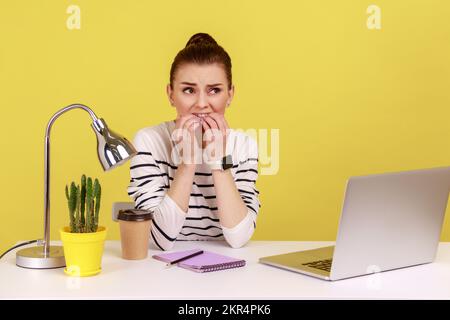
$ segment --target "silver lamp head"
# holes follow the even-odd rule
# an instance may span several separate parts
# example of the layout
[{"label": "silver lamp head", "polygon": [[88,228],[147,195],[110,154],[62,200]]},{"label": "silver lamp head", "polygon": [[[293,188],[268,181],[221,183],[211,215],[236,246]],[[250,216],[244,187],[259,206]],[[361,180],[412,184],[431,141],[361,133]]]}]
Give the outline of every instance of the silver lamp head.
[{"label": "silver lamp head", "polygon": [[105,121],[101,118],[96,120],[91,124],[97,137],[97,149],[99,160],[104,170],[107,171],[123,164],[130,158],[137,154],[137,152],[133,145],[124,137],[109,129]]}]

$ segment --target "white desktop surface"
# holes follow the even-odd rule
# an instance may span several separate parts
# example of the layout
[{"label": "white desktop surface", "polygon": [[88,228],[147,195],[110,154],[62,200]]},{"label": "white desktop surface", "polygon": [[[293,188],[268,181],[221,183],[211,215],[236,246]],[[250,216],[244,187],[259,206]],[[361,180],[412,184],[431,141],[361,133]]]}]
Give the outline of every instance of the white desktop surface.
[{"label": "white desktop surface", "polygon": [[[173,251],[197,248],[209,250],[238,258],[244,258],[247,262],[245,267],[206,273],[197,273],[174,266],[169,268],[162,262],[150,257],[162,251],[150,250],[147,259],[135,261],[121,259],[120,241],[106,241],[102,264],[102,272],[96,276],[79,278],[66,276],[62,268],[43,270],[26,269],[15,266],[15,252],[30,245],[13,250],[0,260],[0,299],[190,299],[194,300],[201,299],[316,299],[450,299],[450,243],[440,243],[435,262],[428,264],[379,273],[371,275],[331,282],[261,264],[257,261],[261,257],[315,248],[335,244],[332,242],[258,241],[251,241],[245,247],[237,249],[229,248],[224,241],[180,241],[175,244]],[[60,245],[61,241],[52,241],[52,244]]]}]

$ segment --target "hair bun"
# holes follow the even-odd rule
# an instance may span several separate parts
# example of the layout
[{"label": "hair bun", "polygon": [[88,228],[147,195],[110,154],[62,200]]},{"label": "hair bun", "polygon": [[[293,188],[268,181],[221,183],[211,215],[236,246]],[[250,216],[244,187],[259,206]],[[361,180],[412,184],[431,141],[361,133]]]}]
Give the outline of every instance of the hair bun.
[{"label": "hair bun", "polygon": [[193,45],[217,45],[217,43],[214,39],[213,37],[206,33],[196,33],[198,34],[194,34],[189,40],[186,45],[186,47]]}]

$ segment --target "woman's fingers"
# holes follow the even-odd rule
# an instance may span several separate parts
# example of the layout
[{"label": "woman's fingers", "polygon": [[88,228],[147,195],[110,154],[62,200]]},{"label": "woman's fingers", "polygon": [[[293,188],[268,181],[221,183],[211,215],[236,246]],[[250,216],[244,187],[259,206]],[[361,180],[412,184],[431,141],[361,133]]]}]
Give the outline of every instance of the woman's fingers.
[{"label": "woman's fingers", "polygon": [[183,128],[187,120],[198,118],[195,115],[191,114],[183,116],[181,116],[179,117],[177,122],[176,123],[176,128]]},{"label": "woman's fingers", "polygon": [[205,132],[210,129],[211,129],[207,122],[203,120],[204,121],[201,121],[202,126],[204,131]]},{"label": "woman's fingers", "polygon": [[193,115],[188,115],[184,116],[180,116],[177,121],[175,129],[173,133],[173,137],[176,142],[178,142],[183,139],[184,132],[182,131],[187,130],[191,132],[190,127],[197,122],[199,122],[197,117]]},{"label": "woman's fingers", "polygon": [[215,129],[220,130],[218,125],[217,124],[214,120],[214,119],[209,116],[207,116],[203,118],[203,121],[207,122],[207,123],[211,129]]},{"label": "woman's fingers", "polygon": [[213,130],[208,131],[210,137],[209,141],[215,144],[214,153],[212,157],[217,159],[222,158],[226,151],[227,135],[227,130],[228,128],[223,116],[223,115],[216,113],[211,113],[204,119]]},{"label": "woman's fingers", "polygon": [[185,116],[181,117],[176,129],[174,130],[175,136],[179,139],[176,141],[177,145],[177,149],[179,154],[182,158],[184,163],[192,164],[196,164],[196,159],[197,151],[198,147],[196,141],[198,141],[198,137],[196,137],[197,133],[201,135],[201,132],[197,132],[201,127],[200,119],[192,114]]},{"label": "woman's fingers", "polygon": [[205,132],[207,135],[208,141],[211,141],[215,139],[215,136],[220,129],[219,128],[216,122],[210,117],[208,116],[203,118],[203,121],[207,123],[207,124],[211,130],[207,133]]},{"label": "woman's fingers", "polygon": [[211,113],[210,112],[209,117],[213,119],[217,125],[223,136],[226,136],[228,126],[227,125],[223,116],[217,113]]},{"label": "woman's fingers", "polygon": [[188,130],[190,132],[191,132],[197,128],[200,124],[200,120],[195,117],[187,120],[184,124],[182,128]]}]

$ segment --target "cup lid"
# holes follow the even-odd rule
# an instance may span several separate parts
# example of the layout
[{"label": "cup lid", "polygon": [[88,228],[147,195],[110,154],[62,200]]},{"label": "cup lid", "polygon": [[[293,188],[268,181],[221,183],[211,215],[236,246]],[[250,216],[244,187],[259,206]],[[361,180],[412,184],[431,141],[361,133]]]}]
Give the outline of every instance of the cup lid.
[{"label": "cup lid", "polygon": [[118,220],[129,221],[144,221],[151,220],[153,217],[153,211],[138,209],[127,209],[125,210],[119,210],[118,216],[117,218]]}]

